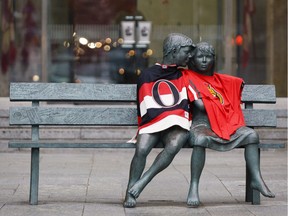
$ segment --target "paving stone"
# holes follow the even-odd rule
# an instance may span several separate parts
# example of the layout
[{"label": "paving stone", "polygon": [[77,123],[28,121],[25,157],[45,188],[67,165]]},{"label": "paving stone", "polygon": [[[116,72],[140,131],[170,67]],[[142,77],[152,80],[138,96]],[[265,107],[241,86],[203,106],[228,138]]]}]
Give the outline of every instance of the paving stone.
[{"label": "paving stone", "polygon": [[[182,149],[169,167],[159,174],[151,181],[137,200],[137,207],[133,209],[124,209],[122,205],[128,180],[130,162],[134,153],[134,149],[93,149],[86,151],[71,151],[67,149],[62,151],[49,151],[41,153],[40,166],[39,205],[33,206],[29,205],[30,152],[6,152],[0,153],[0,216],[61,216],[96,216],[123,216],[154,216],[169,215],[221,216],[225,215],[250,216],[269,216],[273,215],[282,216],[287,216],[287,153],[282,151],[261,151],[261,167],[263,176],[267,184],[276,195],[275,199],[271,199],[261,196],[261,205],[253,205],[245,202],[245,170],[244,151],[240,149],[228,152],[217,152],[208,150],[206,156],[206,163],[201,177],[199,191],[202,204],[198,209],[186,207],[186,201],[190,178],[190,167],[191,149]],[[153,149],[147,160],[147,169],[151,164],[161,149]]]}]

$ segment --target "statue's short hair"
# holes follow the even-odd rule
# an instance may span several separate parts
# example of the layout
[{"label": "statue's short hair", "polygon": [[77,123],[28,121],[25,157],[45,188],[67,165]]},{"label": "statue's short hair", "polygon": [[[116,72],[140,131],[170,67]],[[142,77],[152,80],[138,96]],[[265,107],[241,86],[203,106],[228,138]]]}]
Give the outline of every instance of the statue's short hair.
[{"label": "statue's short hair", "polygon": [[215,51],[214,47],[210,44],[206,42],[200,42],[196,44],[196,47],[194,51],[195,53],[198,50],[204,53],[208,53],[212,55],[213,55],[214,59],[215,57]]},{"label": "statue's short hair", "polygon": [[166,56],[174,50],[178,51],[181,47],[192,46],[190,47],[195,47],[195,45],[193,43],[192,39],[185,35],[180,33],[171,33],[164,39],[163,46],[163,56]]},{"label": "statue's short hair", "polygon": [[201,51],[203,53],[207,53],[212,55],[214,60],[213,65],[211,69],[213,72],[215,68],[216,55],[214,47],[210,44],[206,42],[200,42],[198,43],[197,43],[195,48],[192,53],[192,56],[190,60],[187,65],[189,69],[196,71],[197,69],[194,64],[194,59],[197,52],[197,51]]}]

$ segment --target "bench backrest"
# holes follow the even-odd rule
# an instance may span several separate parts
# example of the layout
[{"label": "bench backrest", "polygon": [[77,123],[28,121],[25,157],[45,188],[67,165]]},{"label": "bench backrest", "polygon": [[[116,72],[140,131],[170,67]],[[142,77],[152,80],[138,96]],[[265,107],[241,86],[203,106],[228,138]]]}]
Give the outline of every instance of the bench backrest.
[{"label": "bench backrest", "polygon": [[[65,83],[10,83],[10,101],[31,101],[33,105],[29,107],[17,106],[10,108],[10,124],[13,125],[101,125],[137,125],[136,94],[136,85],[132,84],[87,84]],[[242,95],[242,101],[245,105],[244,113],[247,126],[255,127],[260,126],[276,127],[276,114],[271,110],[259,110],[253,109],[253,103],[276,103],[275,85],[245,85]],[[78,103],[85,102],[85,106],[66,106],[62,103],[61,106],[52,106],[56,102],[69,102]],[[40,102],[51,102],[51,106],[40,106]]]}]

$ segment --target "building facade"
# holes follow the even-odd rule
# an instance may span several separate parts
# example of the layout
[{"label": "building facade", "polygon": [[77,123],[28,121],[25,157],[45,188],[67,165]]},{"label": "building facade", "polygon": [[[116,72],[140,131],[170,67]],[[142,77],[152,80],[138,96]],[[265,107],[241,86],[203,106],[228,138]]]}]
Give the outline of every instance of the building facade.
[{"label": "building facade", "polygon": [[207,41],[215,47],[217,58],[216,71],[244,78],[245,82],[251,84],[276,84],[277,97],[287,97],[287,0],[281,0],[127,0],[29,0],[1,0],[1,60],[0,83],[0,97],[8,96],[10,82],[77,82],[108,83],[135,83],[139,75],[143,69],[161,60],[163,39],[171,32],[183,33],[192,38],[194,42]]}]

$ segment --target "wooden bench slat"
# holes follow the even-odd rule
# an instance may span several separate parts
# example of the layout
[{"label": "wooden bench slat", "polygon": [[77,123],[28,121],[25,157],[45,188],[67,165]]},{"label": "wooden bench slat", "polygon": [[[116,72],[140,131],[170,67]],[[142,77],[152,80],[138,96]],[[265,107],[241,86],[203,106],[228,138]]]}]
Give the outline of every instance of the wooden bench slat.
[{"label": "wooden bench slat", "polygon": [[245,85],[242,94],[242,99],[241,97],[242,102],[259,103],[276,103],[276,93],[275,86],[273,85]]},{"label": "wooden bench slat", "polygon": [[136,101],[136,84],[106,84],[68,83],[10,83],[10,101],[30,101],[34,100],[45,101]]},{"label": "wooden bench slat", "polygon": [[76,142],[78,141],[68,141],[48,140],[31,141],[31,140],[17,140],[15,141],[10,141],[8,145],[9,148],[135,148],[135,144],[131,143],[94,143],[82,141]]},{"label": "wooden bench slat", "polygon": [[259,146],[259,148],[268,149],[268,148],[271,149],[276,149],[285,148],[285,143],[260,143]]},{"label": "wooden bench slat", "polygon": [[[99,107],[91,108],[87,108],[47,107],[10,107],[10,125],[129,125],[133,126],[137,125],[137,112],[136,107],[114,108],[109,107],[105,108]],[[243,111],[246,121],[247,126],[266,126],[275,127],[277,123],[277,118],[275,113],[271,110],[263,110],[247,109]]]},{"label": "wooden bench slat", "polygon": [[[10,101],[30,101],[34,100],[45,101],[116,101],[127,101],[136,102],[136,88],[137,88],[135,84],[98,84],[78,83],[80,84],[72,83],[10,83]],[[245,85],[242,95],[242,102],[267,103],[276,103],[276,94],[274,85]]]},{"label": "wooden bench slat", "polygon": [[137,112],[136,108],[131,108],[127,107],[123,108],[103,108],[99,107],[93,108],[75,108],[59,107],[55,108],[49,107],[11,107],[9,111],[10,111],[10,125],[112,125],[125,125],[130,126],[137,125]]},{"label": "wooden bench slat", "polygon": [[[8,144],[9,149],[10,148],[135,148],[136,143],[128,143],[126,142],[116,143],[92,142],[80,140],[67,141],[61,140],[40,140],[36,141],[26,140],[10,140]],[[164,147],[162,142],[160,142],[153,148],[162,148]],[[187,142],[187,144],[182,148],[190,148],[190,147]]]},{"label": "wooden bench slat", "polygon": [[253,109],[244,109],[243,112],[245,119],[246,125],[250,127],[276,127],[277,125],[277,117],[274,111],[272,110]]}]

